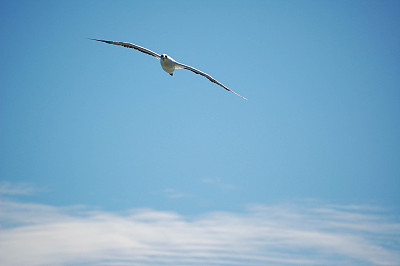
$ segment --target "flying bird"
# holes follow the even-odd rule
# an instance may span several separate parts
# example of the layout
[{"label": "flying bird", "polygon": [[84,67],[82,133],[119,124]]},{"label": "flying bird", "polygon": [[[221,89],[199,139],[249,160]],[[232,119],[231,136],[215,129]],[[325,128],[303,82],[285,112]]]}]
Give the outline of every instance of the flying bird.
[{"label": "flying bird", "polygon": [[109,41],[108,40],[90,39],[92,40],[106,43],[115,45],[119,45],[127,48],[131,48],[152,56],[160,60],[161,65],[164,71],[168,73],[173,77],[173,72],[177,69],[186,69],[203,76],[212,82],[217,84],[222,87],[226,90],[231,92],[241,97],[246,100],[248,100],[242,96],[231,90],[227,87],[209,75],[193,67],[180,63],[176,61],[171,57],[166,54],[160,55],[148,49],[135,44],[123,42]]}]

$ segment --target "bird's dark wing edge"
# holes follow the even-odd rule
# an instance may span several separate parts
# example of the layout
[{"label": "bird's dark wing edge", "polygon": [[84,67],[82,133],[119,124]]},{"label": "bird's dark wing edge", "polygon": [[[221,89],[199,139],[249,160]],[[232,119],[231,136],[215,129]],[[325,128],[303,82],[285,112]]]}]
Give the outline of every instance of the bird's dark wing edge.
[{"label": "bird's dark wing edge", "polygon": [[177,63],[180,67],[181,68],[189,70],[197,74],[201,75],[205,77],[212,82],[217,84],[222,87],[226,90],[231,92],[242,98],[246,100],[248,100],[248,99],[240,95],[227,87],[215,79],[211,76],[206,73],[203,72],[193,67],[183,64],[177,62]]},{"label": "bird's dark wing edge", "polygon": [[156,57],[158,59],[162,58],[160,57],[162,56],[148,49],[132,43],[122,42],[110,41],[106,40],[96,39],[88,38],[91,40],[102,42],[109,44],[117,45],[122,46],[128,48],[135,49],[146,54]]}]

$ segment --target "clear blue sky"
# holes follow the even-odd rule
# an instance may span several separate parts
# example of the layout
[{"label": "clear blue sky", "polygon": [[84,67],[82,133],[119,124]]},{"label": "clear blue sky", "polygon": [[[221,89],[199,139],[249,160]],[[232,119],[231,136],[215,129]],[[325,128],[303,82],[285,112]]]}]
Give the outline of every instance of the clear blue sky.
[{"label": "clear blue sky", "polygon": [[[152,1],[2,1],[0,5],[0,150],[0,180],[3,185],[3,201],[66,209],[77,205],[100,210],[110,215],[131,210],[147,209],[179,215],[185,218],[223,212],[235,215],[248,211],[258,217],[248,206],[300,205],[305,201],[359,211],[355,206],[379,207],[387,212],[382,219],[393,217],[396,231],[391,233],[393,245],[385,246],[390,251],[399,247],[400,161],[400,5],[397,1]],[[163,71],[157,59],[137,51],[92,41],[87,38],[131,42],[161,53],[206,72],[249,100],[244,100],[201,77],[185,70],[176,71],[173,78]],[[364,263],[379,264],[383,261],[359,258]],[[295,260],[299,249],[292,254]],[[247,263],[243,256],[239,262]]]}]

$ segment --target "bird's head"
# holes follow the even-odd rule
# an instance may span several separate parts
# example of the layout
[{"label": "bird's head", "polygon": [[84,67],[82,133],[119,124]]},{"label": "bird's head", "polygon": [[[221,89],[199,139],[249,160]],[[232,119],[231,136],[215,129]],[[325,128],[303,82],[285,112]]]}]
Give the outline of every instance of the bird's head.
[{"label": "bird's head", "polygon": [[161,59],[167,59],[168,57],[168,55],[166,54],[162,54],[161,57]]}]

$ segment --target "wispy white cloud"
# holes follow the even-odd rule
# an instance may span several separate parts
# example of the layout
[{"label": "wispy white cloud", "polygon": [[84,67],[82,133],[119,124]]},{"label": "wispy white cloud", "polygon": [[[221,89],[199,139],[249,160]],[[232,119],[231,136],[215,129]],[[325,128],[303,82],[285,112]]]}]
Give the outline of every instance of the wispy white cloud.
[{"label": "wispy white cloud", "polygon": [[16,183],[4,182],[0,182],[0,196],[5,195],[30,195],[34,194],[35,190],[32,185],[25,183]]},{"label": "wispy white cloud", "polygon": [[219,178],[205,178],[201,180],[201,183],[206,184],[214,185],[218,187],[218,188],[226,191],[227,190],[236,190],[236,186],[235,186],[232,184],[226,183]]},{"label": "wispy white cloud", "polygon": [[166,188],[165,190],[164,188],[164,193],[167,198],[177,199],[178,198],[182,198],[188,196],[184,193],[180,192],[175,189],[170,188]]},{"label": "wispy white cloud", "polygon": [[63,264],[130,265],[317,265],[359,264],[368,265],[400,265],[400,222],[391,220],[383,211],[374,211],[359,207],[355,208],[317,204],[267,206],[263,205],[251,206],[241,213],[225,212],[206,213],[198,216],[186,216],[173,212],[158,211],[150,209],[136,209],[121,213],[116,213],[94,210],[80,206],[61,208],[45,205],[2,200],[0,204],[0,265],[56,265]]}]

